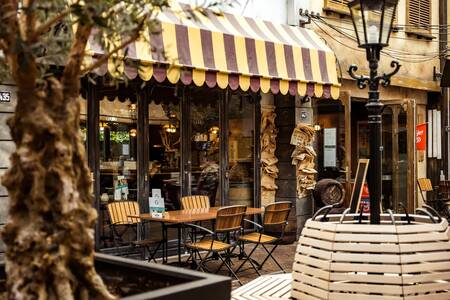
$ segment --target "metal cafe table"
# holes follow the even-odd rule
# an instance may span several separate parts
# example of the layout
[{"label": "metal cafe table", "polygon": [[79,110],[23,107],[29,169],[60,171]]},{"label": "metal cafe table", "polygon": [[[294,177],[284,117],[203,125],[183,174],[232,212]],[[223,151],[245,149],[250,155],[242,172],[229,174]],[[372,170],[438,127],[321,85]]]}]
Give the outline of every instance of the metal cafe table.
[{"label": "metal cafe table", "polygon": [[[168,253],[168,244],[167,229],[170,227],[177,227],[178,243],[178,263],[181,263],[181,229],[183,223],[189,223],[215,220],[217,215],[217,210],[221,207],[212,207],[210,208],[192,209],[184,210],[168,211],[164,213],[164,217],[158,218],[153,217],[148,213],[140,214],[139,217],[144,221],[157,222],[161,223],[162,227],[163,259],[163,263],[167,263]],[[246,216],[259,215],[263,213],[264,209],[260,208],[247,207]]]}]

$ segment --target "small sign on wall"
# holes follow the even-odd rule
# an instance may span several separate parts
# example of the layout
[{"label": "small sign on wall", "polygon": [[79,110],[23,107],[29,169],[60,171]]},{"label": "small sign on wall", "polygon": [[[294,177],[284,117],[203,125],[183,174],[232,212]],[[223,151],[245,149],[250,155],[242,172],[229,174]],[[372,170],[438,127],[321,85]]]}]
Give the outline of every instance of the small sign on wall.
[{"label": "small sign on wall", "polygon": [[336,167],[337,165],[337,161],[336,157],[337,149],[336,139],[337,129],[335,128],[324,128],[324,163],[323,161],[324,167]]},{"label": "small sign on wall", "polygon": [[7,103],[11,102],[11,92],[9,91],[0,91],[0,103]]},{"label": "small sign on wall", "polygon": [[416,126],[416,149],[420,151],[425,151],[426,149],[426,143],[427,139],[426,135],[427,131],[427,125],[425,122],[424,124],[420,124]]}]

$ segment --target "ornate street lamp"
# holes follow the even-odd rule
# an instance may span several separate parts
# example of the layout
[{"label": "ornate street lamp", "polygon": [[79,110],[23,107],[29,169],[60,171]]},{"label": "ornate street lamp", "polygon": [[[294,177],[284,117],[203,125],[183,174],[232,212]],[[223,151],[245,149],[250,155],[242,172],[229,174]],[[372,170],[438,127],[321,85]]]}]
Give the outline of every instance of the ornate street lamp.
[{"label": "ornate street lamp", "polygon": [[357,38],[358,46],[365,49],[370,71],[369,76],[357,75],[354,73],[358,69],[356,65],[351,65],[348,71],[349,75],[357,81],[358,86],[362,89],[369,85],[367,109],[369,114],[368,119],[371,143],[370,148],[369,182],[370,198],[370,222],[373,224],[380,224],[380,208],[382,188],[382,154],[383,148],[381,142],[382,140],[381,129],[383,105],[379,98],[378,88],[380,83],[385,87],[389,86],[391,77],[398,72],[400,65],[397,61],[391,61],[391,67],[395,69],[389,74],[378,75],[378,63],[380,59],[380,53],[382,48],[388,45],[397,4],[398,0],[354,0],[348,4]]}]

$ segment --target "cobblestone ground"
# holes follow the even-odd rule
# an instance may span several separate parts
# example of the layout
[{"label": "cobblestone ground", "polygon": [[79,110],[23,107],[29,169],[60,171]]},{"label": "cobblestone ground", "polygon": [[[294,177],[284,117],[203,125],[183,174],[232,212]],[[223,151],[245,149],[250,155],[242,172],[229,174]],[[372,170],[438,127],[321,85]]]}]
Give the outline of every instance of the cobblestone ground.
[{"label": "cobblestone ground", "polygon": [[[286,245],[280,245],[275,251],[273,255],[284,269],[287,272],[291,272],[294,259],[295,251],[296,247],[296,243]],[[242,283],[244,284],[258,277],[258,274],[252,269],[250,264],[246,263],[242,268],[238,275]],[[277,273],[281,272],[277,265],[270,259],[265,263],[261,273],[262,275],[266,274]],[[255,260],[261,262],[265,257],[266,253],[261,246],[255,252],[252,256]],[[212,271],[216,271],[220,264],[216,261],[211,261],[207,263],[207,267]],[[236,257],[233,261],[233,269],[236,269],[240,265],[240,261]],[[240,287],[239,282],[233,279],[232,288],[234,289]],[[223,275],[228,276],[228,272],[224,266],[219,273]],[[246,252],[250,252],[252,245],[246,245]],[[270,245],[266,247],[270,250],[272,246]]]}]

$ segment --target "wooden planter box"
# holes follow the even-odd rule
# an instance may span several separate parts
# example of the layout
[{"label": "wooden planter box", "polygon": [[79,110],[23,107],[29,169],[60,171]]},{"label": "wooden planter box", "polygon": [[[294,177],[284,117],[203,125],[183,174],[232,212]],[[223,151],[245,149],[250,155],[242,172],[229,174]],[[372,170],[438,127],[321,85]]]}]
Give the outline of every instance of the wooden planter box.
[{"label": "wooden planter box", "polygon": [[[216,300],[229,300],[231,292],[231,278],[209,274],[163,265],[144,262],[102,254],[96,254],[95,261],[96,269],[112,293],[117,294],[121,294],[123,300],[142,300],[147,299],[170,300],[177,300],[181,299],[186,300],[210,300],[212,296]],[[0,286],[0,290],[4,290],[5,278],[4,263],[0,267]]]},{"label": "wooden planter box", "polygon": [[359,216],[351,215],[343,217],[339,215],[331,215],[322,222],[320,216],[314,220],[307,220],[298,243],[293,270],[292,299],[361,299],[365,300],[424,299],[450,299],[450,248],[448,222],[443,219],[411,215],[409,225],[405,215],[382,215],[382,225],[369,225],[366,216],[360,225]]}]

